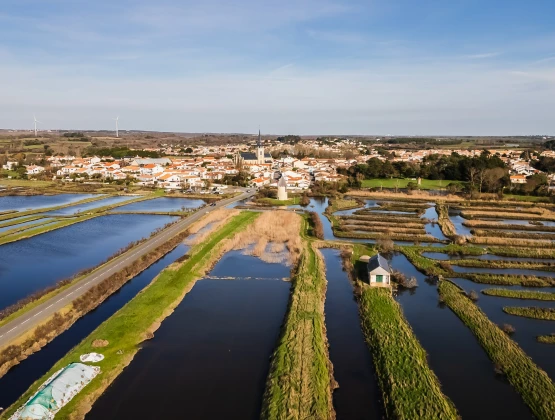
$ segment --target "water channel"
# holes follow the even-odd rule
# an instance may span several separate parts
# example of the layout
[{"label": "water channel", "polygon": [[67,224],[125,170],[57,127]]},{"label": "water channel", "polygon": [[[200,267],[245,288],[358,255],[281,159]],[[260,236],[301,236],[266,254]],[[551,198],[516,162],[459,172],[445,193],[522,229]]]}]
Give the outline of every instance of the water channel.
[{"label": "water channel", "polygon": [[97,401],[86,419],[161,418],[176,418],[213,419],[218,418],[259,419],[265,385],[270,363],[270,356],[275,348],[287,306],[290,283],[278,279],[289,276],[289,268],[282,265],[265,263],[253,257],[243,255],[237,250],[224,255],[209,275],[217,278],[230,277],[239,278],[232,280],[219,280],[203,279],[198,282],[156,332],[154,336],[135,357],[133,361]]},{"label": "water channel", "polygon": [[46,208],[70,204],[71,203],[99,196],[98,194],[60,194],[56,195],[45,195],[23,196],[4,196],[0,197],[0,211],[12,210],[23,211],[34,209]]}]

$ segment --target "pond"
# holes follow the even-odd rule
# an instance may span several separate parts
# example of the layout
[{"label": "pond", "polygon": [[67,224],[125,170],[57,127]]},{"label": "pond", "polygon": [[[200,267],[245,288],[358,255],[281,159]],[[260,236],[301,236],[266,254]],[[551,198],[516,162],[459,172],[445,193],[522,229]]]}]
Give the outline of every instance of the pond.
[{"label": "pond", "polygon": [[270,357],[276,345],[288,303],[290,283],[272,279],[289,276],[289,269],[281,264],[269,264],[232,250],[219,261],[210,274],[215,277],[249,277],[257,280],[200,280],[186,296],[134,358],[132,362],[96,402],[86,419],[169,418],[213,419],[219,418],[260,419],[262,400],[270,364]]},{"label": "pond", "polygon": [[400,271],[408,277],[414,276],[418,282],[418,288],[400,293],[397,298],[403,309],[404,314],[429,357],[429,364],[439,379],[444,393],[453,401],[463,419],[482,419],[486,420],[506,418],[531,419],[532,415],[520,396],[509,383],[495,375],[494,366],[472,333],[449,308],[439,305],[437,287],[426,282],[424,276],[401,254],[397,254],[390,259],[392,268]]},{"label": "pond", "polygon": [[120,309],[157,276],[159,272],[184,254],[188,250],[187,246],[181,244],[174,250],[140,274],[129,281],[118,291],[105,300],[99,307],[82,317],[66,331],[57,337],[38,352],[30,356],[11,369],[0,380],[0,407],[7,407],[13,403],[36,381],[49,371],[54,364],[76,345],[78,344],[103,322]]},{"label": "pond", "polygon": [[27,227],[29,228],[35,226],[33,225],[41,224],[41,225],[45,223],[46,222],[53,220],[52,218],[40,218],[34,220],[21,223],[13,225],[2,227],[0,227],[0,233],[4,233],[8,231],[16,229],[18,230],[23,227]]},{"label": "pond", "polygon": [[162,197],[159,198],[142,201],[118,207],[110,211],[115,212],[173,212],[180,211],[183,209],[196,209],[207,203],[201,199],[179,198]]},{"label": "pond", "polygon": [[379,419],[383,417],[382,408],[383,404],[380,400],[380,391],[377,381],[372,357],[362,332],[357,302],[354,297],[353,288],[346,273],[342,268],[342,263],[339,250],[333,249],[321,249],[326,265],[327,288],[325,306],[325,319],[329,348],[330,359],[333,365],[334,377],[340,387],[333,391],[333,403],[338,419]]},{"label": "pond", "polygon": [[155,230],[177,219],[177,217],[145,215],[105,215],[29,238],[6,244],[0,246],[0,309],[12,304],[34,292],[41,290],[75,274],[80,271],[97,265],[120,249],[132,242],[148,236]]},{"label": "pond", "polygon": [[23,211],[33,209],[47,208],[52,207],[70,204],[71,203],[99,196],[98,194],[59,194],[57,195],[46,195],[24,196],[6,196],[0,197],[0,211],[11,210]]}]

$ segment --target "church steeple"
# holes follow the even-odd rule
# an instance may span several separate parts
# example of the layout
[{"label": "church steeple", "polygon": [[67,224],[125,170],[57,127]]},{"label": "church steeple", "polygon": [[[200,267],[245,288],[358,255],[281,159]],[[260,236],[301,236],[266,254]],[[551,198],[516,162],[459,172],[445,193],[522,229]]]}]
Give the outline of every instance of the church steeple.
[{"label": "church steeple", "polygon": [[264,148],[262,144],[261,137],[261,133],[259,128],[259,131],[257,143],[257,163],[261,164],[265,163],[265,157]]}]

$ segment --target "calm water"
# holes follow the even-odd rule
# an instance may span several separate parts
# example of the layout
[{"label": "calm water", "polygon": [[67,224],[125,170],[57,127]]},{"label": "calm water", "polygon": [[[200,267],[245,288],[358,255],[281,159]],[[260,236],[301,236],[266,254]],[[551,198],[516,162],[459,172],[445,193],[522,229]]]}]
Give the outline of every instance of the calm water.
[{"label": "calm water", "polygon": [[67,278],[80,271],[98,264],[131,242],[149,236],[151,232],[176,219],[177,217],[144,215],[108,215],[92,219],[30,238],[0,246],[0,308],[3,308],[34,292],[54,284],[56,281]]},{"label": "calm water", "polygon": [[[443,233],[438,223],[427,223],[425,226],[426,233],[440,240],[449,240]],[[422,218],[426,218],[428,219],[437,221],[439,218],[435,206],[432,206],[427,209],[422,216]]]},{"label": "calm water", "polygon": [[42,224],[48,221],[52,220],[52,218],[39,218],[41,219],[37,219],[30,221],[17,224],[3,227],[0,228],[0,233],[6,232],[10,230],[19,229],[23,227],[31,227],[38,224]]},{"label": "calm water", "polygon": [[44,213],[48,215],[72,215],[78,213],[82,213],[92,209],[98,208],[127,201],[137,198],[136,196],[116,196],[107,198],[84,204],[67,207],[65,208]]},{"label": "calm water", "polygon": [[16,210],[20,211],[52,207],[69,204],[78,201],[99,196],[95,194],[61,194],[57,195],[52,195],[48,196],[44,195],[28,196],[8,196],[0,197],[0,211],[9,210]]},{"label": "calm water", "polygon": [[325,306],[325,320],[329,345],[330,359],[333,365],[334,376],[340,387],[333,392],[333,401],[338,419],[369,420],[382,418],[380,392],[376,379],[372,357],[364,338],[361,328],[358,307],[353,294],[353,288],[346,273],[343,269],[339,251],[334,249],[321,249],[326,265],[327,288]]},{"label": "calm water", "polygon": [[177,198],[162,197],[155,199],[147,200],[118,207],[118,208],[111,211],[142,212],[164,212],[179,211],[183,208],[190,209],[196,209],[207,203],[201,199]]},{"label": "calm water", "polygon": [[[552,345],[543,344],[536,341],[536,336],[541,335],[547,335],[555,332],[555,322],[547,320],[538,320],[506,314],[501,310],[505,306],[533,306],[555,308],[555,302],[551,302],[531,300],[526,300],[489,296],[480,294],[477,304],[483,310],[491,321],[499,325],[506,323],[510,324],[515,327],[516,331],[512,337],[520,346],[533,360],[537,364],[548,373],[548,375],[555,381],[555,353]],[[479,284],[458,277],[454,281],[460,286],[467,291],[474,290],[479,291],[489,288],[493,288],[496,286]],[[542,288],[541,291],[550,291],[554,292],[555,288]],[[514,287],[514,289],[525,290],[538,290],[519,287]]]},{"label": "calm water", "polygon": [[441,382],[443,391],[454,403],[463,419],[531,419],[532,415],[517,393],[509,383],[495,375],[494,366],[472,333],[459,319],[455,314],[446,307],[441,307],[438,303],[438,295],[436,286],[425,283],[425,277],[402,254],[393,256],[391,263],[393,268],[402,272],[408,277],[417,277],[419,287],[411,292],[407,291],[400,294],[397,299],[402,306],[404,314],[427,353],[430,365]]},{"label": "calm water", "polygon": [[86,419],[112,419],[133,418],[150,419],[173,418],[208,419],[226,418],[233,419],[259,419],[265,385],[270,363],[270,356],[274,350],[287,306],[290,286],[288,282],[266,279],[289,276],[289,269],[279,264],[268,264],[249,256],[243,256],[238,252],[230,252],[216,266],[210,275],[218,277],[229,276],[260,277],[256,280],[200,280],[156,332],[154,336],[135,357],[133,361],[100,398]]},{"label": "calm water", "polygon": [[84,316],[66,331],[38,352],[32,355],[13,368],[4,376],[0,380],[0,407],[7,407],[13,403],[37,380],[41,377],[60,359],[70,350],[85,338],[102,323],[120,309],[151,281],[160,271],[186,253],[188,247],[180,244],[176,249],[124,285],[120,290],[112,295],[97,308]]}]

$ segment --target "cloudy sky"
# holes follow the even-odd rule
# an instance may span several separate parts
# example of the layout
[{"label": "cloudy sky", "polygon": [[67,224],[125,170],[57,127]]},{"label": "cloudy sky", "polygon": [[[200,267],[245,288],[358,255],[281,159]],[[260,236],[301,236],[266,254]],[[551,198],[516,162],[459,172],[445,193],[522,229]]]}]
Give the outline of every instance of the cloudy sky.
[{"label": "cloudy sky", "polygon": [[0,0],[0,128],[32,128],[33,113],[42,123],[39,128],[106,129],[113,125],[112,119],[119,115],[121,129],[197,132],[257,132],[259,124],[263,132],[281,134],[434,134],[457,135],[555,134],[555,2],[551,0],[275,0],[117,0]]}]

